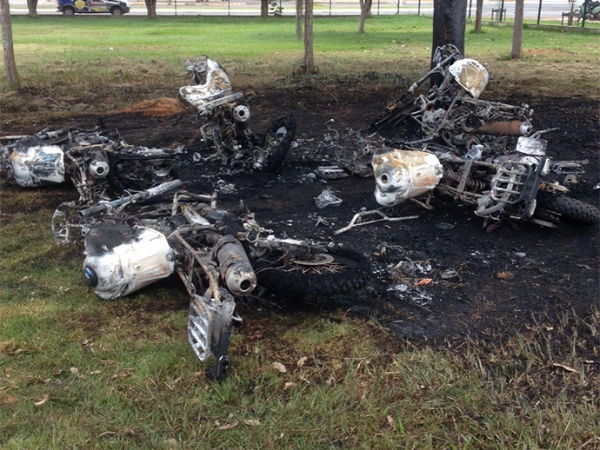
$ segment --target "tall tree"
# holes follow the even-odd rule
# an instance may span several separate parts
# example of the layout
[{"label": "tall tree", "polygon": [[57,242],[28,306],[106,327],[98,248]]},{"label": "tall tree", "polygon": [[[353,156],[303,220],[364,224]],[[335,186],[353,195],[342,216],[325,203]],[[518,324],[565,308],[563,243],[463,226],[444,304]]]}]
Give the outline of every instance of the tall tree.
[{"label": "tall tree", "polygon": [[147,9],[147,13],[149,18],[153,19],[157,17],[156,10],[156,6],[157,0],[145,0],[145,4]]},{"label": "tall tree", "polygon": [[464,47],[466,20],[466,14],[467,0],[434,0],[433,31],[432,57],[436,48],[447,44],[451,44],[457,47],[460,52],[464,55]]},{"label": "tall tree", "polygon": [[296,3],[296,31],[297,39],[299,42],[302,38],[303,34],[303,30],[302,26],[303,22],[303,9],[304,7],[303,0],[297,0]]},{"label": "tall tree", "polygon": [[12,30],[10,14],[9,0],[0,0],[0,23],[4,57],[7,81],[9,88],[14,89],[19,89],[20,86],[15,59],[12,35]]},{"label": "tall tree", "polygon": [[516,0],[515,7],[515,14],[513,32],[513,39],[512,44],[511,59],[520,59],[521,57],[522,42],[523,26],[524,4],[524,0]]},{"label": "tall tree", "polygon": [[359,0],[360,10],[361,11],[359,25],[358,33],[363,35],[364,31],[365,22],[367,17],[371,17],[372,0]]},{"label": "tall tree", "polygon": [[37,12],[38,0],[27,0],[27,5],[30,18],[31,17],[37,17]]},{"label": "tall tree", "polygon": [[315,71],[314,61],[313,42],[313,0],[304,0],[305,6],[305,19],[304,42],[305,53],[304,56],[304,68],[305,72],[310,73],[314,73]]},{"label": "tall tree", "polygon": [[474,31],[477,32],[481,32],[482,22],[483,2],[483,0],[477,0],[476,7],[476,11],[475,26]]},{"label": "tall tree", "polygon": [[[459,50],[461,54],[464,54],[464,44],[466,21],[466,14],[467,0],[434,0],[433,31],[433,37],[431,59],[432,60],[431,67],[434,67],[433,58],[436,48],[449,44],[453,44]],[[442,77],[438,74],[434,74],[429,81],[432,86],[439,85],[442,81]]]},{"label": "tall tree", "polygon": [[261,17],[265,18],[268,17],[269,9],[270,0],[261,0]]}]

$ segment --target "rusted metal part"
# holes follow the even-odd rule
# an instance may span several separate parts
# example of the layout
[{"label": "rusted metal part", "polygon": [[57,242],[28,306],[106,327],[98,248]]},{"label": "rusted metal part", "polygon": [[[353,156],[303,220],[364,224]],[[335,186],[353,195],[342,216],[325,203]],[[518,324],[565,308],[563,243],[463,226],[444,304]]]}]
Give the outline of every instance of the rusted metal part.
[{"label": "rusted metal part", "polygon": [[[187,273],[185,277],[190,282],[195,278],[192,273],[196,270],[194,263],[198,264],[203,272],[202,275],[206,277],[208,284],[208,288],[214,293],[215,301],[220,302],[221,300],[219,294],[219,276],[210,258],[209,259],[207,249],[197,250],[190,246],[186,240],[178,230],[173,234],[177,240],[179,245],[183,246],[189,255],[187,267]],[[196,292],[196,288],[194,285],[194,289],[187,289],[192,296]]]},{"label": "rusted metal part", "polygon": [[195,295],[191,297],[188,324],[188,342],[200,361],[206,361],[211,355],[215,356],[215,365],[209,368],[207,375],[214,380],[221,380],[226,377],[229,364],[228,352],[235,304],[232,295],[222,288],[218,295],[223,301],[218,303],[214,301],[215,293],[207,290],[204,296]]},{"label": "rusted metal part", "polygon": [[240,241],[230,235],[226,235],[218,242],[213,249],[213,253],[219,264],[219,268],[221,276],[230,292],[234,295],[243,296],[248,295],[256,288],[257,280],[253,268]]},{"label": "rusted metal part", "polygon": [[394,151],[378,154],[373,157],[373,167],[376,183],[375,198],[380,205],[389,207],[421,195],[434,189],[442,178],[443,168],[439,160],[434,154],[415,150],[394,150]]},{"label": "rusted metal part", "polygon": [[531,125],[528,123],[514,120],[516,121],[496,122],[487,122],[472,132],[476,133],[505,136],[526,136],[531,130]]},{"label": "rusted metal part", "polygon": [[[377,210],[372,210],[370,211],[365,211],[355,214],[350,222],[347,226],[334,231],[334,235],[340,234],[350,230],[355,227],[367,225],[376,223],[384,221],[393,222],[416,219],[420,216],[415,215],[402,217],[390,217],[381,211]],[[381,218],[363,222],[357,222],[364,217],[371,215],[376,215]]]}]

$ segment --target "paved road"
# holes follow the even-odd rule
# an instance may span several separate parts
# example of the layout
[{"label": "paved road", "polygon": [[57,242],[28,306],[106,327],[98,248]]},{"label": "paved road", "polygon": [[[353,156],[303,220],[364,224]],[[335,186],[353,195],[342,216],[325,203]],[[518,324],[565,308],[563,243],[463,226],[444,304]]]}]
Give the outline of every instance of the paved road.
[{"label": "paved road", "polygon": [[[209,0],[196,3],[192,1],[172,0],[169,7],[166,1],[158,3],[157,11],[158,15],[207,15],[256,16],[260,14],[260,0],[248,0],[244,1],[230,0]],[[374,15],[407,14],[418,14],[431,16],[433,12],[432,0],[373,0],[372,11]],[[561,13],[569,10],[568,0],[526,0],[524,6],[525,20],[536,20],[541,3],[541,20],[561,20]],[[357,1],[315,0],[315,15],[360,15],[360,9]],[[26,0],[10,0],[11,13],[15,15],[27,14]],[[53,14],[59,14],[56,10],[52,1],[40,1],[37,12],[42,15]],[[491,20],[492,9],[498,8],[498,0],[484,0],[483,20]],[[280,4],[283,8],[283,15],[292,17],[295,13],[295,2],[288,0],[280,0]],[[145,16],[147,12],[143,2],[134,2],[134,6],[130,14],[136,16]],[[506,19],[513,21],[515,5],[514,1],[505,1]],[[467,12],[474,20],[476,0],[468,0]]]}]

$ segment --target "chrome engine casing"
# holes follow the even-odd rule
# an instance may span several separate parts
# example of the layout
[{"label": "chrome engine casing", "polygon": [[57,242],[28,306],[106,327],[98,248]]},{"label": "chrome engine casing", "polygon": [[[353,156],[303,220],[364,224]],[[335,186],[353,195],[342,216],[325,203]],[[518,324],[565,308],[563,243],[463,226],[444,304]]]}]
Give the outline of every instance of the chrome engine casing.
[{"label": "chrome engine casing", "polygon": [[109,300],[120,298],[156,281],[167,277],[174,272],[175,260],[173,252],[163,234],[151,228],[105,223],[91,229],[85,239],[84,281],[90,286],[99,297]]},{"label": "chrome engine casing", "polygon": [[64,152],[59,146],[53,145],[37,145],[31,147],[15,149],[10,155],[9,158],[12,175],[19,186],[26,187],[36,187],[53,184],[59,184],[65,182],[65,173]]},{"label": "chrome engine casing", "polygon": [[372,162],[376,182],[375,197],[379,204],[386,207],[390,207],[433,190],[438,184],[443,174],[443,167],[439,160],[434,154],[415,150],[393,150],[393,151],[374,155]]}]

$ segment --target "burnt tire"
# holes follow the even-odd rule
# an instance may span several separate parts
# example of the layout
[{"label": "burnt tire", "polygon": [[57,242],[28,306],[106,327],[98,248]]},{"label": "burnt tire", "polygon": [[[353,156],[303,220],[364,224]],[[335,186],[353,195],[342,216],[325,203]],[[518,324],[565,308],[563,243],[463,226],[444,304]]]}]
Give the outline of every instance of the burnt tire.
[{"label": "burnt tire", "polygon": [[281,167],[295,137],[296,127],[296,122],[294,116],[290,115],[275,120],[262,138],[262,144],[266,157],[262,165],[262,170],[268,172],[277,171]]},{"label": "burnt tire", "polygon": [[344,249],[338,249],[326,252],[340,271],[333,273],[320,273],[296,271],[292,269],[293,262],[285,261],[282,252],[273,252],[266,258],[261,258],[255,262],[254,269],[257,276],[258,285],[266,289],[272,294],[284,299],[293,300],[310,300],[327,299],[333,296],[350,293],[364,288],[372,279],[372,272],[370,263],[367,257],[356,251]]},{"label": "burnt tire", "polygon": [[563,195],[556,195],[546,192],[539,192],[537,198],[539,207],[548,211],[560,214],[560,218],[565,220],[583,225],[594,225],[600,223],[600,210],[594,206],[579,200]]}]

